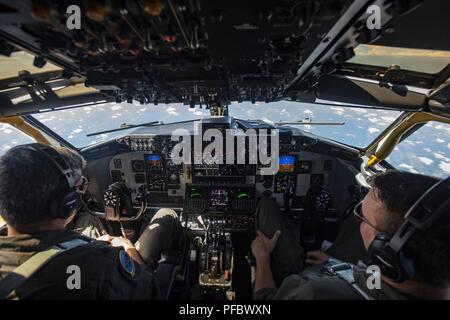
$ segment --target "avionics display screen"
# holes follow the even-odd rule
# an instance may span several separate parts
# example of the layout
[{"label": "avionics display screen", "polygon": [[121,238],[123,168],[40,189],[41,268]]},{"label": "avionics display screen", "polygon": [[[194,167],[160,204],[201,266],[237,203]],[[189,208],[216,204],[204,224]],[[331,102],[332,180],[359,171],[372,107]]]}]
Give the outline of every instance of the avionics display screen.
[{"label": "avionics display screen", "polygon": [[148,155],[146,159],[149,162],[157,161],[161,161],[161,156],[159,155]]},{"label": "avionics display screen", "polygon": [[284,156],[280,156],[279,159],[279,170],[278,172],[286,173],[290,173],[294,172],[295,166],[295,156],[291,155],[286,155]]},{"label": "avionics display screen", "polygon": [[211,206],[227,206],[228,202],[228,191],[224,189],[212,189],[211,192],[211,196],[210,200]]},{"label": "avionics display screen", "polygon": [[149,155],[146,155],[145,157],[147,164],[147,168],[151,169],[153,171],[157,170],[158,171],[162,169],[162,159],[161,155],[153,154]]}]

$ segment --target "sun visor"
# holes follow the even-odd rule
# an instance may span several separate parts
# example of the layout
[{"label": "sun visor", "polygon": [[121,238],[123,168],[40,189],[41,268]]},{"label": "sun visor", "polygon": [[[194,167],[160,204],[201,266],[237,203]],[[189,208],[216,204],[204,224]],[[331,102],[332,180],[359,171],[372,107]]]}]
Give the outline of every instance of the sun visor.
[{"label": "sun visor", "polygon": [[334,104],[353,106],[358,106],[409,111],[421,111],[426,101],[426,92],[418,92],[409,87],[402,85],[395,85],[388,83],[382,83],[378,81],[342,76],[336,76],[328,75],[320,78],[315,90],[316,98],[319,101],[327,101]]},{"label": "sun visor", "polygon": [[429,108],[434,114],[443,116],[450,117],[450,82],[447,83],[436,90],[430,95],[429,100]]}]

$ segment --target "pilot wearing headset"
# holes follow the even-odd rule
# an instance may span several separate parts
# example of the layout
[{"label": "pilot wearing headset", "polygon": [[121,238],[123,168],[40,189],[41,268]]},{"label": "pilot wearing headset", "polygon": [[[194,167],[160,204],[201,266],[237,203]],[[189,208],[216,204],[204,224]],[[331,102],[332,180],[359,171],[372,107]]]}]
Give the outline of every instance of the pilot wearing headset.
[{"label": "pilot wearing headset", "polygon": [[[361,262],[355,265],[338,260],[321,251],[316,251],[305,253],[289,232],[276,205],[268,199],[259,204],[257,214],[260,229],[252,245],[252,252],[256,259],[256,270],[254,276],[255,299],[364,299],[368,300],[387,299],[450,299],[450,178],[441,181],[427,176],[403,172],[389,171],[374,177],[371,182],[372,187],[362,202],[355,207],[354,214],[360,224],[360,233],[369,257],[367,265]],[[305,268],[305,264],[311,265]]]},{"label": "pilot wearing headset", "polygon": [[161,295],[166,287],[165,278],[153,270],[156,266],[162,251],[175,249],[178,245],[180,226],[175,212],[168,209],[162,209],[157,212],[139,240],[145,250],[137,249],[127,239],[105,235],[98,241],[64,228],[73,218],[79,203],[79,197],[86,189],[87,182],[80,172],[86,163],[81,156],[67,149],[56,149],[37,143],[19,146],[11,149],[0,158],[0,214],[7,224],[7,234],[0,236],[0,299],[155,299],[168,297]]}]

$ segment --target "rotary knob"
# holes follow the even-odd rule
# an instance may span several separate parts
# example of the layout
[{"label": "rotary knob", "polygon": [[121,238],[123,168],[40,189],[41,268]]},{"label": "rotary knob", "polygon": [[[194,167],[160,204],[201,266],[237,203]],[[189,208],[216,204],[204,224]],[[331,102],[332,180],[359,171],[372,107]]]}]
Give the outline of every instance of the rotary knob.
[{"label": "rotary knob", "polygon": [[103,198],[105,205],[105,206],[116,207],[120,204],[120,200],[119,195],[115,192],[111,190],[106,190],[108,191],[105,191]]}]

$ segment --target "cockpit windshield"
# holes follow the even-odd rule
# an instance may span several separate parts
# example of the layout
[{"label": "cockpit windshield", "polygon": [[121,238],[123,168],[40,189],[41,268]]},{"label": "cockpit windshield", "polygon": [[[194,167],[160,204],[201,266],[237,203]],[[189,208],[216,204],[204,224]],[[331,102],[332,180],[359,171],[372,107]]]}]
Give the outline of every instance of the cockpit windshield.
[{"label": "cockpit windshield", "polygon": [[[357,108],[320,106],[294,102],[281,101],[269,103],[231,103],[229,107],[229,115],[238,119],[249,120],[262,120],[269,123],[283,123],[339,142],[358,147],[365,147],[380,133],[392,123],[402,112],[396,111],[378,110]],[[86,136],[91,133],[118,128],[122,125],[134,125],[148,122],[157,121],[164,123],[198,119],[210,116],[210,111],[204,108],[191,108],[182,104],[153,105],[123,104],[110,103],[96,106],[42,113],[35,116],[36,118],[76,147],[83,147],[126,134],[128,130],[119,131],[92,136]],[[302,120],[304,124],[294,124]]]}]

